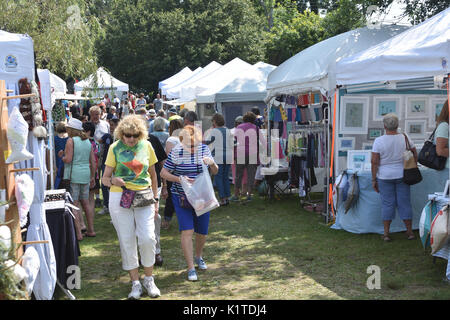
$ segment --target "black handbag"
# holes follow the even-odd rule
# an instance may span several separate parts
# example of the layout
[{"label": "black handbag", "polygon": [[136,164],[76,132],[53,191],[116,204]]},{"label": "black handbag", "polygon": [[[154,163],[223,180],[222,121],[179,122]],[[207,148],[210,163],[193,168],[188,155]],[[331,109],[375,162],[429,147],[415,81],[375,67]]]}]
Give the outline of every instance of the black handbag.
[{"label": "black handbag", "polygon": [[446,165],[447,158],[442,156],[437,155],[436,146],[433,141],[434,136],[436,129],[435,129],[432,134],[424,144],[418,156],[418,162],[423,165],[429,168],[437,170],[443,170]]}]

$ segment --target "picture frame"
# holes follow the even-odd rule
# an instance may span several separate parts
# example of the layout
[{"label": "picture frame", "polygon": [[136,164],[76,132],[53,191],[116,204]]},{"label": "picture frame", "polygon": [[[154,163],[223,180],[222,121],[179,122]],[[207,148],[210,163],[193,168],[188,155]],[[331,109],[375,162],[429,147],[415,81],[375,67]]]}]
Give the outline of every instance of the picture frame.
[{"label": "picture frame", "polygon": [[345,96],[341,98],[340,111],[340,133],[345,134],[367,134],[368,122],[369,98],[361,96],[356,97],[352,96]]},{"label": "picture frame", "polygon": [[368,131],[367,140],[374,140],[378,137],[382,136],[384,131],[384,128],[369,128]]},{"label": "picture frame", "polygon": [[366,142],[362,143],[362,150],[369,150],[371,151],[373,147],[373,143],[369,142]]},{"label": "picture frame", "polygon": [[338,148],[343,151],[346,150],[351,150],[355,149],[355,137],[339,137],[338,144]]},{"label": "picture frame", "polygon": [[426,136],[426,130],[427,120],[405,120],[405,133],[412,139],[425,138]]},{"label": "picture frame", "polygon": [[385,114],[392,113],[396,114],[400,120],[402,118],[402,113],[403,109],[402,108],[401,97],[397,96],[373,96],[373,121],[382,121]]},{"label": "picture frame", "polygon": [[428,97],[420,96],[411,96],[413,97],[408,97],[407,96],[405,110],[406,108],[405,115],[405,119],[422,118],[428,119],[429,117],[429,99]]},{"label": "picture frame", "polygon": [[429,126],[431,127],[435,127],[437,122],[437,118],[439,117],[441,111],[446,100],[445,98],[432,98],[431,101],[431,110],[432,116],[431,114],[430,119]]},{"label": "picture frame", "polygon": [[365,171],[370,170],[371,166],[371,151],[369,150],[349,150],[347,156],[347,169],[357,171]]}]

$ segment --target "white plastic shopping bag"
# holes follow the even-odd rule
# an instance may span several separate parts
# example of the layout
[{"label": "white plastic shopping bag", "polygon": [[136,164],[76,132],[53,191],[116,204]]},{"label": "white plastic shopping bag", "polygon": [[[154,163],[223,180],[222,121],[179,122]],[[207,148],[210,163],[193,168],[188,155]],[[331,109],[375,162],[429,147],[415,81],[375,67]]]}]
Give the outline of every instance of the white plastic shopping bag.
[{"label": "white plastic shopping bag", "polygon": [[180,177],[182,187],[187,199],[194,209],[198,217],[199,216],[216,208],[220,206],[218,200],[216,199],[211,179],[208,172],[207,166],[203,162],[202,164],[203,172],[197,176],[193,183],[188,182],[187,178],[184,176]]}]

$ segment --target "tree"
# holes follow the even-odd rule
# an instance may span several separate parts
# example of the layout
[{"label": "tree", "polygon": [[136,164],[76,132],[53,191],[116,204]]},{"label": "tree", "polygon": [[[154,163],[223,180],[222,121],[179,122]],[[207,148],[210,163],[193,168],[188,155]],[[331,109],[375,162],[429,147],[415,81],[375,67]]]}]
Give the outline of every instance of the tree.
[{"label": "tree", "polygon": [[405,5],[406,3],[405,13],[410,17],[410,21],[414,24],[417,24],[446,9],[450,6],[450,1],[448,0],[404,0]]},{"label": "tree", "polygon": [[32,38],[34,43],[35,59],[38,68],[45,68],[65,79],[84,77],[96,70],[97,64],[97,56],[95,50],[95,41],[102,31],[101,27],[94,16],[87,17],[85,2],[80,0],[39,0],[33,1],[17,0],[0,1],[0,29],[14,33],[29,34]]}]

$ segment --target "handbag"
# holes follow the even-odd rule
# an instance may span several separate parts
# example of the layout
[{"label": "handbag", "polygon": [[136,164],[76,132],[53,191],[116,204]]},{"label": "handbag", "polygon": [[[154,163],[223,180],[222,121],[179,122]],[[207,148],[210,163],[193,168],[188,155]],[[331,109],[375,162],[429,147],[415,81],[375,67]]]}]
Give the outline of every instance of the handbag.
[{"label": "handbag", "polygon": [[405,134],[402,134],[405,136],[406,150],[403,155],[404,159],[404,161],[403,182],[408,185],[413,185],[418,183],[422,180],[422,176],[415,160],[408,140]]},{"label": "handbag", "polygon": [[130,190],[124,187],[122,187],[123,190],[120,202],[120,207],[129,209],[130,207],[136,208],[145,207],[155,203],[156,202],[153,196],[152,188],[147,189],[138,191]]},{"label": "handbag", "polygon": [[183,195],[180,195],[179,198],[180,207],[187,209],[194,209],[190,203],[187,199],[187,197]]},{"label": "handbag", "polygon": [[446,244],[449,237],[449,219],[448,221],[449,210],[448,205],[447,205],[441,209],[433,220],[431,225],[430,234],[430,245],[432,250],[432,254],[434,254],[442,248]]},{"label": "handbag", "polygon": [[423,165],[429,168],[437,170],[443,170],[446,165],[447,158],[442,156],[437,155],[436,146],[433,141],[436,129],[435,129],[431,135],[428,139],[424,144],[418,156],[418,162]]},{"label": "handbag", "polygon": [[[72,175],[73,159],[72,157],[72,159],[69,179],[63,179],[61,180],[59,185],[59,189],[65,189],[65,190],[70,192],[71,179]],[[75,153],[75,143],[73,143],[73,157]],[[63,177],[64,175],[65,163],[64,165],[63,163]]]}]

